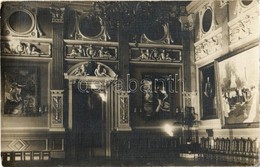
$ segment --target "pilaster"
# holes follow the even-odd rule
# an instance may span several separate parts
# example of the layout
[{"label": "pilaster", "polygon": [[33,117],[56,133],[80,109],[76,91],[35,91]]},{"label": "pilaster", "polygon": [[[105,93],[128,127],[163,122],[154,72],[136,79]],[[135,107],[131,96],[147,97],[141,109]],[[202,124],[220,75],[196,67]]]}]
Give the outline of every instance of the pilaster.
[{"label": "pilaster", "polygon": [[51,108],[50,119],[50,123],[51,131],[64,131],[63,112],[63,107],[64,103],[63,98],[63,90],[51,90]]},{"label": "pilaster", "polygon": [[63,88],[63,66],[64,62],[63,53],[64,50],[63,45],[63,35],[64,29],[63,31],[64,16],[65,8],[51,7],[50,10],[52,16],[53,30],[53,36],[52,53],[53,57],[52,68],[52,76],[51,89],[58,90],[62,90]]},{"label": "pilaster", "polygon": [[125,91],[123,91],[118,93],[118,125],[117,130],[120,131],[131,131],[130,123],[129,104],[129,96],[127,92]]}]

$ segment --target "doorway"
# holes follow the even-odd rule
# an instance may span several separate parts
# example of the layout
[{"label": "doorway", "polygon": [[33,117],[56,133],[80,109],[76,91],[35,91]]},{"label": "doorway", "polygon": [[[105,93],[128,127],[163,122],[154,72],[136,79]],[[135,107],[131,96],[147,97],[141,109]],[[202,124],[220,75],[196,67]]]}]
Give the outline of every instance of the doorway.
[{"label": "doorway", "polygon": [[105,137],[106,131],[106,102],[102,100],[100,93],[93,91],[84,92],[80,92],[74,84],[72,92],[72,100],[73,108],[72,106],[73,118],[72,131],[74,135],[74,140],[76,157],[80,160],[83,160],[87,158],[91,158],[101,156],[105,156],[106,145],[106,135]]}]

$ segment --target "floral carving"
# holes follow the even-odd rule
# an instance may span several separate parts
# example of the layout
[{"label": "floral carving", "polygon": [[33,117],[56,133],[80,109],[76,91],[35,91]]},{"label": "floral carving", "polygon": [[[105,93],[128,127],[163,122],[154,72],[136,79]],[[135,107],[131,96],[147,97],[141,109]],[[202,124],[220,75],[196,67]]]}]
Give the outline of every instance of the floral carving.
[{"label": "floral carving", "polygon": [[120,123],[123,124],[127,124],[128,122],[128,111],[129,113],[128,108],[128,98],[126,97],[120,97],[120,109],[119,107],[120,113]]},{"label": "floral carving", "polygon": [[51,125],[54,126],[63,126],[63,90],[52,90],[51,93],[52,94],[51,97]]}]

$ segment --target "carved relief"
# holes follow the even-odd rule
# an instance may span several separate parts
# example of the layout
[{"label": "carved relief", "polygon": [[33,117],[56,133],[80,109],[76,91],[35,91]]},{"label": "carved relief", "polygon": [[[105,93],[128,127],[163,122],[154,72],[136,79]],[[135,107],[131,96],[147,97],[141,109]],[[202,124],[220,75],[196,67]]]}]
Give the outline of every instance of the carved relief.
[{"label": "carved relief", "polygon": [[129,114],[129,96],[126,91],[121,91],[123,92],[119,92],[118,97],[118,125],[117,130],[126,131],[132,130],[131,129],[131,128],[129,124],[130,123],[129,119],[130,121]]},{"label": "carved relief", "polygon": [[179,19],[181,23],[182,27],[182,31],[192,31],[194,28],[194,19],[195,15],[194,14],[190,14],[187,16],[180,16],[180,19]]},{"label": "carved relief", "polygon": [[259,12],[256,10],[252,10],[231,21],[228,24],[229,28],[230,32],[229,30],[230,41],[231,45],[238,42],[244,39],[255,37],[258,38],[259,30]]},{"label": "carved relief", "polygon": [[63,127],[63,90],[51,90],[51,125],[55,127],[55,126],[62,127]]},{"label": "carved relief", "polygon": [[120,102],[119,114],[120,112],[120,124],[128,124],[129,122],[128,114],[129,110],[128,101],[128,97],[120,97],[119,101],[120,100],[119,104]]},{"label": "carved relief", "polygon": [[65,8],[54,7],[50,7],[50,12],[52,16],[52,22],[58,23],[62,23],[64,22],[64,18]]},{"label": "carved relief", "polygon": [[70,76],[86,77],[87,76],[105,77],[117,77],[117,75],[107,66],[101,63],[98,63],[90,61],[91,62],[86,63],[82,63],[81,65],[76,67],[75,69],[70,72]]},{"label": "carved relief", "polygon": [[2,49],[2,51],[1,51],[3,55],[9,55],[13,56],[17,55],[24,56],[51,56],[51,44],[47,43],[36,43],[24,41],[17,40],[13,40],[11,41],[2,41],[1,45]]},{"label": "carved relief", "polygon": [[117,119],[118,125],[117,130],[126,131],[132,130],[131,129],[129,123],[130,123],[129,120],[129,96],[127,92],[126,91],[122,91],[118,93],[118,107],[117,105],[118,115]]},{"label": "carved relief", "polygon": [[215,54],[217,52],[222,50],[222,30],[220,29],[219,28],[216,32],[207,38],[201,40],[194,44],[195,46],[195,59],[196,61],[205,57],[209,55]]},{"label": "carved relief", "polygon": [[67,58],[80,58],[97,59],[110,59],[114,60],[117,59],[117,48],[115,47],[96,46],[90,45],[81,45],[73,46],[67,45]]},{"label": "carved relief", "polygon": [[158,48],[151,49],[145,48],[132,48],[131,51],[131,60],[138,61],[152,61],[169,62],[181,62],[182,58],[180,49],[179,51],[177,50],[164,49]]}]

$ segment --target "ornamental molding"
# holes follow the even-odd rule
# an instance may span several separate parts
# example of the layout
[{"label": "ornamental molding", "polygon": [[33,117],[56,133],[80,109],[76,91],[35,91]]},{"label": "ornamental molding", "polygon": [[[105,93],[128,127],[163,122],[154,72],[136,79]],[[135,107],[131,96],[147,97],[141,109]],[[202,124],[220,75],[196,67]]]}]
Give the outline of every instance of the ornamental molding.
[{"label": "ornamental molding", "polygon": [[254,10],[258,10],[259,6],[258,0],[252,0],[252,2],[251,3],[247,5],[243,4],[243,1],[241,0],[237,0],[236,2],[236,6],[234,12],[234,14],[238,16],[243,15],[243,13],[245,13],[249,11],[249,13],[252,9]]},{"label": "ornamental molding", "polygon": [[10,40],[2,40],[1,43],[1,48],[2,48],[1,52],[3,55],[10,56],[22,56],[41,57],[51,57],[52,49],[51,43],[49,42],[38,42],[20,39],[21,40],[12,39],[8,39]]},{"label": "ornamental molding", "polygon": [[220,8],[222,8],[228,4],[229,4],[229,0],[220,0]]},{"label": "ornamental molding", "polygon": [[[38,24],[37,18],[38,12],[37,8],[28,6],[18,5],[5,5],[2,10],[2,26],[1,35],[4,36],[23,37],[36,38],[43,35],[43,33],[41,30],[41,29]],[[22,16],[26,15],[30,20],[32,22],[19,26],[28,26],[28,28],[27,29],[23,31],[19,31],[19,28],[13,29],[12,20],[10,19],[14,19],[14,18],[18,19],[16,15],[17,13],[21,13],[19,15],[21,23],[25,23],[23,19],[27,18]]]},{"label": "ornamental molding", "polygon": [[210,55],[216,54],[217,52],[222,51],[222,28],[219,28],[208,36],[202,39],[194,44],[195,48],[195,60],[197,61],[201,59]]},{"label": "ornamental molding", "polygon": [[64,18],[65,8],[54,7],[50,7],[50,12],[52,16],[52,22],[57,23],[62,23],[64,22]]},{"label": "ornamental molding", "polygon": [[180,16],[179,20],[181,23],[182,27],[182,31],[192,31],[194,28],[195,14],[192,13],[187,16]]},{"label": "ornamental molding", "polygon": [[91,82],[94,81],[100,81],[109,82],[113,80],[116,80],[118,76],[110,67],[100,62],[89,61],[87,62],[82,62],[75,65],[68,70],[67,73],[64,73],[65,79],[71,80],[74,81],[79,80]]},{"label": "ornamental molding", "polygon": [[[217,26],[216,20],[215,18],[215,14],[214,9],[215,11],[215,5],[214,1],[211,1],[209,2],[202,7],[200,8],[199,13],[199,30],[197,38],[200,40],[200,39],[204,38],[209,35],[216,30]],[[211,25],[210,26],[208,30],[209,31],[204,31],[203,28],[203,23],[206,23],[204,22],[203,22],[204,14],[206,14],[206,11],[210,10],[212,15]],[[207,23],[208,25],[208,20]]]},{"label": "ornamental molding", "polygon": [[63,94],[64,90],[53,90],[49,91],[51,92],[51,127],[56,127],[63,128],[63,104],[64,106],[63,98]]},{"label": "ornamental molding", "polygon": [[27,149],[30,145],[25,141],[21,139],[16,139],[12,141],[8,146],[11,150],[16,151],[22,151]]},{"label": "ornamental molding", "polygon": [[118,93],[118,125],[117,130],[120,131],[131,131],[130,123],[129,102],[129,93],[128,95],[127,91],[122,91]]},{"label": "ornamental molding", "polygon": [[229,40],[231,47],[235,45],[241,45],[248,42],[248,40],[251,40],[259,37],[259,12],[256,7],[254,10],[247,11],[247,12],[242,14],[238,17],[228,22],[229,32]]}]

